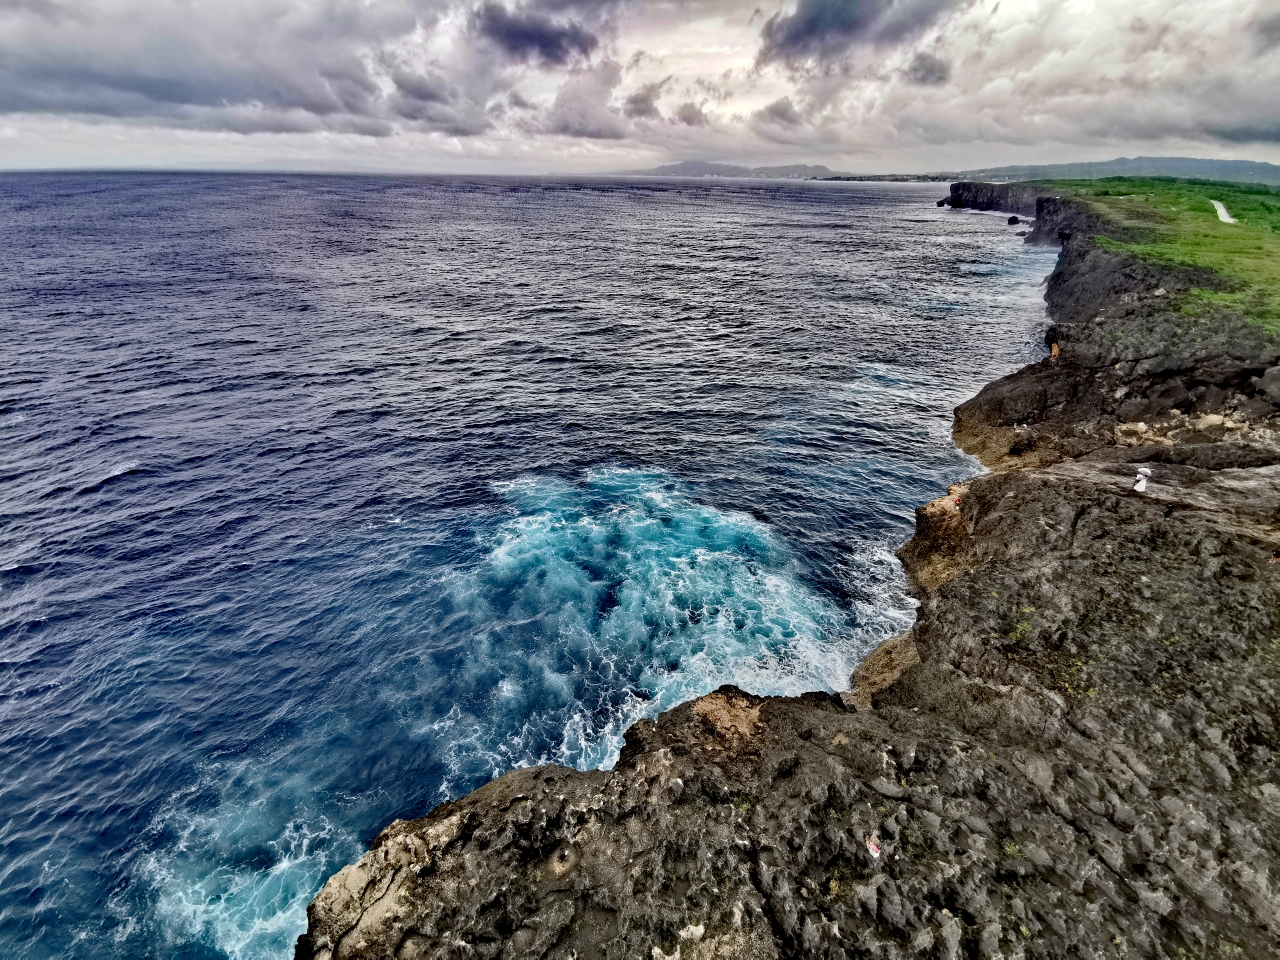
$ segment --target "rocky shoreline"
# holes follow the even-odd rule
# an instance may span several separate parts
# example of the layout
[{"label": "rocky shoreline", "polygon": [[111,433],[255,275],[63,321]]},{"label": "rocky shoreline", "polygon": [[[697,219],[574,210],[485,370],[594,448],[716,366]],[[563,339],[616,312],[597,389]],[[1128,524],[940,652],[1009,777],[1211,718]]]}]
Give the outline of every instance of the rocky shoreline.
[{"label": "rocky shoreline", "polygon": [[[1035,196],[1032,241],[1063,244],[1046,296],[1060,354],[991,384],[956,411],[955,439],[992,470],[917,510],[917,531],[900,554],[921,609],[912,631],[883,645],[856,670],[851,694],[759,699],[729,686],[632,728],[613,771],[580,772],[552,766],[514,771],[417,821],[392,823],[359,862],[336,873],[311,904],[297,959],[402,958],[1145,957],[1280,956],[1280,345],[1230,314],[1191,317],[1180,309],[1188,290],[1224,282],[1203,272],[1157,267],[1099,247],[1091,237],[1125,233],[1077,201]],[[1026,185],[953,184],[949,205],[1029,214]],[[1145,491],[1133,490],[1140,467],[1151,473]]]}]

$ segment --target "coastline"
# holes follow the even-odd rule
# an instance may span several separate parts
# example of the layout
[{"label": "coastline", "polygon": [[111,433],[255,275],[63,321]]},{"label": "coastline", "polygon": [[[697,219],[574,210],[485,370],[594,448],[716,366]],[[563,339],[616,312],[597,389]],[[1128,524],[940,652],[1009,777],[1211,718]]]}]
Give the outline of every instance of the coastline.
[{"label": "coastline", "polygon": [[[992,470],[918,509],[916,534],[899,552],[920,607],[915,627],[877,649],[855,672],[851,695],[757,698],[729,686],[634,726],[612,772],[543,767],[514,771],[416,821],[391,823],[361,860],[333,876],[311,905],[297,958],[429,957],[1136,956],[1273,955],[1280,947],[1280,570],[1280,391],[1276,340],[1230,314],[1190,320],[1178,306],[1191,290],[1218,282],[1206,271],[1161,267],[1097,246],[1094,235],[1124,237],[1123,229],[1077,201],[1033,196],[1031,241],[1063,243],[1046,295],[1061,354],[993,382],[956,410],[955,441]],[[953,184],[949,205],[1028,214],[1027,185]],[[1132,490],[1139,466],[1153,472],[1146,492]]]}]

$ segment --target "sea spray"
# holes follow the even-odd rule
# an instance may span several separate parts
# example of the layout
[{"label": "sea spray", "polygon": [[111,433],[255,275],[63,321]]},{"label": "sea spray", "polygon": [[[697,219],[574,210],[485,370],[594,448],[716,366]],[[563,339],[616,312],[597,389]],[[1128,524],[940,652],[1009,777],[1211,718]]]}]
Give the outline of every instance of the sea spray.
[{"label": "sea spray", "polygon": [[488,554],[475,570],[459,571],[447,585],[455,644],[451,656],[436,658],[435,670],[448,674],[456,694],[449,715],[430,723],[431,734],[447,743],[452,771],[465,777],[534,762],[554,762],[584,768],[612,766],[629,724],[729,682],[761,694],[793,694],[807,690],[842,689],[868,638],[852,630],[847,614],[807,583],[799,560],[761,521],[698,502],[688,487],[660,471],[595,469],[579,483],[529,476],[499,486],[515,514],[491,535]]},{"label": "sea spray", "polygon": [[[205,950],[235,960],[288,957],[300,929],[305,927],[307,905],[320,883],[362,850],[357,837],[320,810],[304,772],[279,780],[261,779],[241,764],[218,764],[208,770],[194,796],[182,795],[165,804],[151,823],[154,848],[137,856],[135,870],[148,886],[155,936],[175,951],[198,955]],[[285,758],[278,758],[280,768],[287,769]]]}]

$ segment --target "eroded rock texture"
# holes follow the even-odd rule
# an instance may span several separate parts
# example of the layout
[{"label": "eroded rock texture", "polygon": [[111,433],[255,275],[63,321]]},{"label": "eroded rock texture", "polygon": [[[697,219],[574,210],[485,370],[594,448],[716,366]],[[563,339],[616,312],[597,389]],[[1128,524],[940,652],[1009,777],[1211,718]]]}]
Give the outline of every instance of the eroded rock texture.
[{"label": "eroded rock texture", "polygon": [[[671,958],[872,957],[1280,957],[1280,448],[1271,385],[1276,345],[1236,320],[1198,326],[1178,319],[1177,297],[1198,279],[1102,255],[1078,230],[1084,214],[1075,217],[1047,295],[1063,354],[992,385],[957,411],[957,439],[995,469],[918,510],[916,536],[900,552],[922,604],[917,625],[859,667],[851,694],[759,699],[729,687],[633,727],[615,770],[585,773],[549,767],[515,771],[417,821],[392,823],[360,861],[335,875],[312,904],[298,958],[448,957]],[[1151,471],[1145,491],[1133,490],[1140,467]]]}]

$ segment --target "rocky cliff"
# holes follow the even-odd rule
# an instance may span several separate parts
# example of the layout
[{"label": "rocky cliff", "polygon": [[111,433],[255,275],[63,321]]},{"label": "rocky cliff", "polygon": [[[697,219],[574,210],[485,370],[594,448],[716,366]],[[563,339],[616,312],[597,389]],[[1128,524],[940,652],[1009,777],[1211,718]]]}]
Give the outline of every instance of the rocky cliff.
[{"label": "rocky cliff", "polygon": [[[1218,278],[1148,265],[1102,249],[1091,238],[1114,228],[1072,201],[1036,197],[1035,239],[1064,243],[1046,294],[1061,354],[994,383],[956,411],[956,440],[993,469],[917,510],[917,532],[900,554],[921,605],[915,628],[876,651],[856,672],[851,694],[761,699],[729,687],[635,726],[613,771],[586,773],[551,767],[515,771],[417,821],[392,823],[360,861],[336,874],[313,902],[297,958],[447,957],[666,958],[878,957],[1278,957],[1280,950],[1280,358],[1275,342],[1231,315],[1194,318],[1180,311],[1184,293]],[[950,204],[1026,212],[1025,188],[955,185]]]}]

